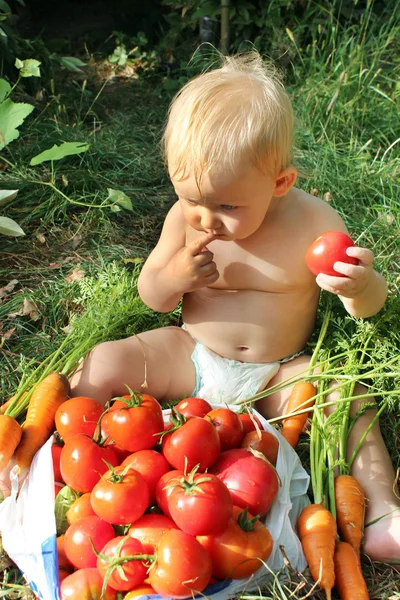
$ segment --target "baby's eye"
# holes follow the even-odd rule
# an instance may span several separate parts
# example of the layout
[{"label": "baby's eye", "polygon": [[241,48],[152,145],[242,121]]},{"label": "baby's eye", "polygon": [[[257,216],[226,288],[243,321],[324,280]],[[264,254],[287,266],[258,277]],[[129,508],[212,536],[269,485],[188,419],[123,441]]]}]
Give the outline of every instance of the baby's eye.
[{"label": "baby's eye", "polygon": [[221,209],[222,208],[225,210],[230,211],[236,209],[234,208],[238,208],[236,206],[228,205],[221,205]]},{"label": "baby's eye", "polygon": [[189,199],[185,199],[188,204],[193,205],[193,206],[197,204],[197,202],[193,200]]}]

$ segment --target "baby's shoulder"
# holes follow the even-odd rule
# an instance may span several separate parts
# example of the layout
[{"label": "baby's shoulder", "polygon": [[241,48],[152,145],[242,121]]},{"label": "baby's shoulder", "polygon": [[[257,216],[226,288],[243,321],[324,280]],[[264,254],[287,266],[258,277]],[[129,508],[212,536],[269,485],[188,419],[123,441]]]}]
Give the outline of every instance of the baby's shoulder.
[{"label": "baby's shoulder", "polygon": [[320,198],[310,194],[298,188],[293,188],[290,193],[293,212],[293,216],[299,222],[315,236],[319,235],[325,231],[332,229],[347,232],[347,229],[342,218],[336,210],[326,201]]}]

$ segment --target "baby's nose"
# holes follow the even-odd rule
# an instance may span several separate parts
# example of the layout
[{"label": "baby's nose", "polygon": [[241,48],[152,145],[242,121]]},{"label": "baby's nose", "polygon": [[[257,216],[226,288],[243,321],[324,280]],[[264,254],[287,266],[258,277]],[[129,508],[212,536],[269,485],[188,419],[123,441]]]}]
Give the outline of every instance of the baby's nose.
[{"label": "baby's nose", "polygon": [[201,216],[201,225],[203,230],[208,231],[213,231],[219,229],[221,225],[220,219],[218,217],[213,211],[203,206]]}]

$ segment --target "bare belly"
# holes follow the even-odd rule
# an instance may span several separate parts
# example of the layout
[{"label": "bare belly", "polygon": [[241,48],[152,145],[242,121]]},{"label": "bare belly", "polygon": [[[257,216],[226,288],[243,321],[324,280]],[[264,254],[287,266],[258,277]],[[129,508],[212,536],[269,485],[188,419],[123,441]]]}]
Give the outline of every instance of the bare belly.
[{"label": "bare belly", "polygon": [[185,295],[183,302],[183,320],[189,333],[212,350],[224,357],[245,362],[273,362],[289,356],[303,349],[311,334],[315,323],[315,316],[319,295],[314,292],[278,293],[250,290],[236,290],[230,291],[213,288],[204,288]]}]

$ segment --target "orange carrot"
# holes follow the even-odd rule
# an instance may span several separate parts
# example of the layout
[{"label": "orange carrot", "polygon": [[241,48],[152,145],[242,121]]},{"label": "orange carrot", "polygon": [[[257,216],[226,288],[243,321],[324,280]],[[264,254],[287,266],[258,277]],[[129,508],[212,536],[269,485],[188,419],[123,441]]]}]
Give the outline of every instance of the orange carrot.
[{"label": "orange carrot", "polygon": [[[17,394],[16,394],[11,397],[11,398],[1,405],[0,410],[0,414],[5,414],[7,410],[17,396]],[[21,397],[21,401],[26,395],[26,392],[24,392]]]},{"label": "orange carrot", "polygon": [[[313,406],[315,400],[310,400],[316,395],[316,389],[310,382],[298,382],[293,387],[289,399],[286,414],[289,414],[293,412]],[[303,413],[283,420],[283,426],[280,432],[294,449],[298,442],[301,433],[304,427],[308,417],[308,413]]]},{"label": "orange carrot", "polygon": [[334,566],[334,554],[337,531],[336,522],[330,511],[320,504],[310,504],[304,508],[299,517],[298,522],[299,537],[302,544],[303,550],[312,576],[314,580],[319,582],[326,595],[327,600],[331,600],[331,591],[335,583]]},{"label": "orange carrot", "polygon": [[365,506],[365,497],[363,489],[360,483],[352,475],[339,475],[335,480],[335,499],[339,534],[343,541],[348,542],[354,549],[359,561],[360,559],[360,550],[363,537]]},{"label": "orange carrot", "polygon": [[54,422],[56,412],[58,408],[68,397],[69,385],[67,379],[62,375],[55,373],[51,373],[40,382],[33,393],[30,399],[25,422],[22,427],[22,437],[17,449],[16,456],[16,461],[21,471],[29,467],[35,454],[46,441],[54,430],[55,425]]},{"label": "orange carrot", "polygon": [[21,427],[15,419],[7,415],[0,415],[0,472],[6,468],[16,449],[21,439],[22,431]]},{"label": "orange carrot", "polygon": [[335,586],[341,600],[369,600],[369,596],[367,586],[363,576],[359,559],[353,547],[346,542],[338,542],[336,546],[334,557],[335,573]]}]

